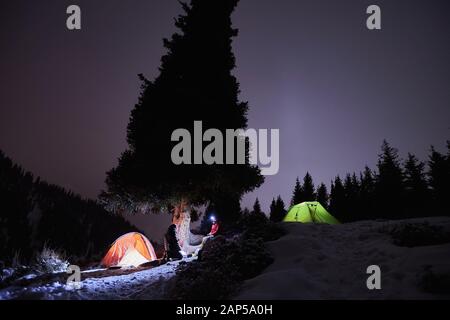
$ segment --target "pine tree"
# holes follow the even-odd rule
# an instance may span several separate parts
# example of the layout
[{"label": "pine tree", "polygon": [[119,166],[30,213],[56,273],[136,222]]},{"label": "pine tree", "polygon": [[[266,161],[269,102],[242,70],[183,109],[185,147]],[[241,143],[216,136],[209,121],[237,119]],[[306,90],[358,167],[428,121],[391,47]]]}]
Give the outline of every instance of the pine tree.
[{"label": "pine tree", "polygon": [[[128,148],[121,156],[117,167],[108,172],[106,181],[109,190],[102,195],[103,202],[114,210],[150,212],[149,208],[157,212],[173,206],[176,217],[190,207],[210,202],[215,203],[218,215],[222,221],[235,219],[226,219],[231,213],[220,205],[228,202],[237,203],[245,192],[248,192],[261,185],[263,179],[258,168],[249,164],[224,165],[188,164],[174,165],[171,158],[172,149],[177,143],[171,140],[172,133],[179,128],[187,129],[194,138],[193,121],[202,121],[203,131],[212,128],[219,129],[225,137],[225,129],[242,129],[247,127],[247,103],[239,101],[239,85],[232,72],[235,66],[235,58],[232,52],[232,38],[237,35],[237,30],[232,28],[231,15],[239,0],[192,0],[190,5],[182,3],[185,14],[178,17],[175,23],[180,32],[174,34],[170,40],[164,38],[164,45],[169,52],[161,59],[160,75],[152,82],[142,76],[142,92],[138,103],[132,111],[127,131]],[[248,158],[248,145],[246,150]]]},{"label": "pine tree", "polygon": [[331,188],[330,197],[330,203],[329,205],[330,213],[340,221],[345,222],[349,221],[349,217],[347,211],[345,190],[341,179],[338,175],[332,184]]},{"label": "pine tree", "polygon": [[360,186],[356,174],[350,175],[348,173],[344,182],[345,198],[345,206],[347,214],[347,221],[354,221],[359,219],[358,215],[360,210],[359,201],[359,190]]},{"label": "pine tree", "polygon": [[431,149],[431,153],[429,157],[429,170],[428,174],[429,178],[429,183],[431,188],[433,200],[435,203],[433,211],[439,210],[441,213],[442,208],[446,208],[449,202],[448,197],[450,193],[450,144],[447,142],[448,153],[447,156],[444,155],[435,150],[433,146]]},{"label": "pine tree", "polygon": [[370,168],[366,166],[364,171],[360,176],[360,203],[359,201],[360,210],[359,219],[373,219],[375,215],[375,182],[374,174]]},{"label": "pine tree", "polygon": [[276,200],[274,198],[273,200],[270,207],[270,220],[274,222],[278,222],[282,221],[286,214],[285,204],[284,203],[280,196],[278,196]]},{"label": "pine tree", "polygon": [[242,211],[242,217],[248,217],[250,214],[250,210],[248,208],[244,208]]},{"label": "pine tree", "polygon": [[266,224],[268,222],[268,218],[261,208],[260,203],[258,198],[256,198],[253,208],[249,215],[247,217],[247,222],[244,224],[248,227],[252,228],[262,223],[262,224]]},{"label": "pine tree", "polygon": [[256,214],[261,215],[259,214],[264,214],[261,208],[260,203],[258,198],[257,197],[253,206],[252,214]]},{"label": "pine tree", "polygon": [[446,145],[447,143],[447,165],[449,165],[450,167],[450,140],[447,140]]},{"label": "pine tree", "polygon": [[278,218],[277,221],[282,221],[285,216],[287,212],[284,201],[282,199],[280,195],[277,198],[276,202],[276,206],[278,214]]},{"label": "pine tree", "polygon": [[298,176],[294,187],[293,195],[291,201],[291,206],[305,201],[304,198],[303,189],[301,185]]},{"label": "pine tree", "polygon": [[394,148],[390,146],[388,142],[384,139],[382,146],[382,152],[379,156],[378,165],[378,172],[376,188],[377,216],[381,218],[397,219],[405,216],[403,205],[404,195],[404,178],[398,155],[398,151]]},{"label": "pine tree", "polygon": [[323,183],[321,183],[317,189],[316,195],[317,193],[316,200],[317,201],[322,204],[325,208],[328,208],[329,196],[327,188],[325,184]]},{"label": "pine tree", "polygon": [[271,203],[270,205],[270,209],[269,218],[272,222],[273,220],[276,215],[276,203],[275,198],[273,198]]},{"label": "pine tree", "polygon": [[315,189],[314,185],[313,180],[309,172],[307,172],[303,180],[303,191],[304,201],[314,201],[316,198]]},{"label": "pine tree", "polygon": [[1,206],[0,219],[0,259],[9,264],[16,253],[18,253],[22,259],[28,259],[31,253],[30,240],[30,231],[28,220],[28,214],[33,208],[33,204],[31,200],[31,194],[33,185],[33,176],[29,173],[25,173],[21,167],[14,164],[0,149],[0,202]]},{"label": "pine tree", "polygon": [[409,217],[421,217],[430,215],[429,205],[430,201],[428,185],[424,171],[425,163],[421,162],[413,155],[409,153],[404,166],[405,174],[405,206],[407,211],[406,216]]}]

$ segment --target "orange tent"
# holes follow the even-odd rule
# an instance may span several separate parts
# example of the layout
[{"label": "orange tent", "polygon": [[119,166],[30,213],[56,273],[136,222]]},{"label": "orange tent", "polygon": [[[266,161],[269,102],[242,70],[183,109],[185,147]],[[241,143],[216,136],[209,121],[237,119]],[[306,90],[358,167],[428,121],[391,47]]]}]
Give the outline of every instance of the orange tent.
[{"label": "orange tent", "polygon": [[119,266],[132,266],[136,267],[144,263],[152,261],[157,259],[154,249],[149,240],[142,234],[135,232],[131,232],[120,237],[115,241],[113,243],[103,259],[102,260],[101,264],[106,267]]}]

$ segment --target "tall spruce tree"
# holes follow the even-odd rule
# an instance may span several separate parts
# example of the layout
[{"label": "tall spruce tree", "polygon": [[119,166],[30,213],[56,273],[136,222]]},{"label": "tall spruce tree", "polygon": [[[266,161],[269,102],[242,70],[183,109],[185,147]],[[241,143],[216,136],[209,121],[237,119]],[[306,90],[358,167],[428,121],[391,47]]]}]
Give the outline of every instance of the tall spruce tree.
[{"label": "tall spruce tree", "polygon": [[345,198],[345,204],[347,217],[347,221],[354,221],[359,219],[358,215],[361,209],[359,203],[359,191],[360,185],[355,173],[354,175],[347,174],[346,178],[344,182]]},{"label": "tall spruce tree", "polygon": [[253,208],[253,209],[251,213],[254,214],[264,214],[261,208],[260,203],[258,198],[257,197],[254,203]]},{"label": "tall spruce tree", "polygon": [[323,183],[321,183],[317,189],[316,196],[316,200],[320,203],[326,208],[328,208],[329,198],[329,196],[327,188],[325,184]]},{"label": "tall spruce tree", "polygon": [[374,195],[375,193],[375,181],[374,174],[370,168],[366,166],[364,170],[360,175],[360,200],[359,207],[360,205],[359,219],[373,219],[375,216],[375,207],[374,209],[375,201]]},{"label": "tall spruce tree", "polygon": [[258,198],[256,198],[252,211],[251,211],[249,216],[251,222],[249,223],[256,222],[254,223],[264,222],[264,223],[268,222],[268,218],[261,208],[260,203]]},{"label": "tall spruce tree", "polygon": [[[173,131],[180,128],[190,131],[192,139],[195,139],[193,125],[195,121],[202,121],[203,131],[213,128],[218,129],[225,136],[225,129],[242,129],[247,127],[247,103],[239,100],[239,84],[231,72],[235,67],[235,58],[232,52],[232,38],[237,35],[237,30],[232,28],[231,15],[239,0],[191,0],[190,5],[182,3],[185,14],[178,17],[174,25],[180,30],[169,39],[163,39],[168,52],[161,59],[160,74],[152,82],[142,76],[142,91],[139,101],[132,111],[127,131],[128,148],[120,157],[118,165],[107,173],[107,192],[103,193],[102,198],[110,209],[147,212],[151,210],[159,212],[165,208],[173,208],[174,215],[179,215],[191,206],[200,205],[211,202],[216,204],[217,214],[223,222],[237,220],[226,209],[222,209],[219,204],[230,202],[237,203],[245,192],[252,191],[262,183],[263,179],[258,168],[249,164],[217,164],[175,165],[171,158],[172,149],[178,143],[171,141]],[[187,154],[182,152],[181,156],[191,160],[190,154],[194,154],[193,150]],[[246,151],[248,158],[248,144]]]},{"label": "tall spruce tree", "polygon": [[15,164],[0,149],[0,202],[1,206],[0,219],[0,258],[3,262],[10,263],[15,254],[19,254],[21,258],[29,259],[31,253],[30,238],[31,231],[28,219],[28,215],[33,208],[31,193],[33,186],[33,177],[30,173],[26,173],[21,167]]},{"label": "tall spruce tree", "polygon": [[298,177],[297,176],[296,181],[293,193],[291,200],[291,206],[305,201],[304,198],[302,185],[301,184]]},{"label": "tall spruce tree", "polygon": [[276,213],[275,214],[276,202],[274,197],[271,203],[269,208],[270,210],[269,214],[269,218],[272,222],[273,221],[273,217],[274,217]]},{"label": "tall spruce tree", "polygon": [[[428,174],[429,178],[429,183],[431,188],[434,205],[433,211],[439,210],[441,213],[442,208],[446,208],[449,204],[448,197],[450,193],[450,143],[447,141],[448,154],[446,156],[436,151],[434,147],[431,147],[431,153],[429,157],[429,170]],[[447,215],[450,215],[448,212]]]},{"label": "tall spruce tree", "polygon": [[346,197],[345,190],[341,178],[337,176],[331,186],[330,199],[329,209],[331,214],[336,217],[339,221],[344,222],[349,221],[349,216],[347,212]]},{"label": "tall spruce tree", "polygon": [[278,196],[276,200],[274,198],[273,200],[270,207],[270,214],[269,216],[271,221],[275,222],[279,222],[282,221],[286,214],[285,204],[284,203],[280,196]]},{"label": "tall spruce tree", "polygon": [[310,172],[307,172],[303,180],[303,194],[304,200],[302,201],[314,201],[316,198],[315,189],[312,177],[309,173]]},{"label": "tall spruce tree", "polygon": [[376,188],[377,216],[381,218],[397,219],[405,217],[405,211],[403,206],[404,194],[404,177],[399,158],[397,149],[390,146],[388,142],[384,139],[382,146],[381,154],[379,155],[378,166],[378,172]]},{"label": "tall spruce tree", "polygon": [[406,214],[407,217],[420,217],[432,215],[430,203],[430,197],[429,190],[424,170],[425,164],[417,159],[415,156],[409,153],[404,166],[405,174],[405,206],[407,211]]}]

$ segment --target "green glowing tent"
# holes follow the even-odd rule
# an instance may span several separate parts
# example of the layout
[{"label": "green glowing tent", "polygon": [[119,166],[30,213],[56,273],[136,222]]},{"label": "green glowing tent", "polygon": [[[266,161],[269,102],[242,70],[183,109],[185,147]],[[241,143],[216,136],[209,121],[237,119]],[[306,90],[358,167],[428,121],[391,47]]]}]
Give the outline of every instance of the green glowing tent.
[{"label": "green glowing tent", "polygon": [[335,218],[318,202],[304,202],[299,204],[292,206],[288,212],[283,220],[285,222],[294,222],[309,223],[311,222],[316,223],[339,224],[339,221]]}]

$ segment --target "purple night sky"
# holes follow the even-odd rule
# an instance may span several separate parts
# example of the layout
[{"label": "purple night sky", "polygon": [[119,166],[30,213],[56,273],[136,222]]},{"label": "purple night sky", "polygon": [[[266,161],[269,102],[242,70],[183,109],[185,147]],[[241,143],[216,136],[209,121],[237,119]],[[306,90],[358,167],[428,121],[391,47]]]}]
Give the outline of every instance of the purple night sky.
[{"label": "purple night sky", "polygon": [[[253,128],[280,128],[280,170],[277,176],[268,177],[262,187],[244,198],[243,205],[250,206],[258,196],[265,211],[274,196],[280,195],[289,203],[295,178],[310,171],[316,183],[329,181],[338,174],[362,170],[366,164],[374,168],[383,138],[399,149],[402,156],[411,151],[424,161],[432,143],[441,151],[450,137],[450,40],[450,2],[446,0],[421,1],[309,0],[242,0],[233,16],[234,25],[240,31],[233,44],[237,62],[235,73],[241,85],[241,99],[250,101],[249,126]],[[183,11],[176,0],[90,1],[15,0],[0,2],[0,37],[0,149],[28,170],[50,182],[58,184],[88,197],[95,198],[104,186],[105,172],[116,165],[117,158],[126,147],[125,138],[130,111],[138,99],[140,85],[137,74],[143,73],[152,80],[157,74],[163,52],[162,38],[171,36],[175,29],[172,19]],[[129,218],[153,238],[158,239],[165,231],[168,215]],[[365,10],[370,3],[380,5],[382,12],[382,31],[369,31],[365,25],[366,17]],[[66,8],[71,4],[80,5],[82,12],[82,31],[70,31],[65,28]]]}]

